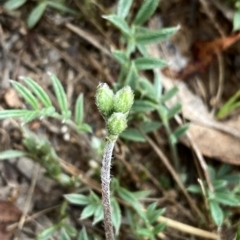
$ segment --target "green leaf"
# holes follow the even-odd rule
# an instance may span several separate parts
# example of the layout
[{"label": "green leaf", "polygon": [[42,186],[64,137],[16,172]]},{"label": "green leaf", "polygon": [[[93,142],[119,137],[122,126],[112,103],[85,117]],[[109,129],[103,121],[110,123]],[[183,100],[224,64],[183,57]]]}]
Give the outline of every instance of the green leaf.
[{"label": "green leaf", "polygon": [[101,201],[99,197],[98,198],[98,194],[97,196],[92,190],[89,196],[89,199],[92,204],[96,204],[97,205],[101,203]]},{"label": "green leaf", "polygon": [[128,59],[125,52],[118,50],[114,50],[113,52],[112,50],[113,57],[122,65],[127,64],[125,63],[129,60]]},{"label": "green leaf", "polygon": [[175,96],[178,91],[178,89],[176,86],[170,89],[170,90],[163,94],[164,95],[160,98],[160,102],[163,103],[164,103],[170,99]]},{"label": "green leaf", "polygon": [[137,229],[137,233],[139,236],[148,237],[150,238],[153,237],[153,233],[152,233],[151,229],[145,228],[146,229],[142,228],[141,229]]},{"label": "green leaf", "polygon": [[71,193],[73,194],[65,194],[64,197],[69,203],[79,205],[87,205],[89,202],[89,198],[86,196],[81,194],[77,194]]},{"label": "green leaf", "polygon": [[48,73],[52,81],[55,94],[57,98],[58,103],[62,114],[65,119],[69,119],[71,115],[71,113],[68,109],[67,97],[65,92],[61,83],[57,77],[51,73]]},{"label": "green leaf", "polygon": [[156,109],[157,108],[156,104],[153,103],[147,100],[135,100],[132,108],[132,112],[144,112],[142,113],[150,112]]},{"label": "green leaf", "polygon": [[216,180],[212,181],[212,183],[214,190],[220,190],[221,189],[225,191],[225,189],[228,183],[226,180]]},{"label": "green leaf", "polygon": [[137,44],[142,45],[150,44],[159,42],[167,39],[175,33],[179,28],[180,27],[172,27],[170,28],[165,28],[158,30],[152,31],[148,30],[143,33],[137,33],[135,37],[135,40]]},{"label": "green leaf", "polygon": [[150,70],[156,68],[162,68],[167,66],[166,62],[163,60],[157,58],[149,57],[141,57],[134,60],[135,65],[138,70]]},{"label": "green leaf", "polygon": [[143,191],[139,191],[133,192],[134,197],[139,200],[143,199],[147,197],[151,194],[151,191],[149,190],[141,190]]},{"label": "green leaf", "polygon": [[76,122],[77,126],[81,126],[81,125],[83,121],[84,114],[83,99],[83,94],[80,94],[77,99],[75,106],[75,124]]},{"label": "green leaf", "polygon": [[213,181],[216,179],[216,173],[215,169],[211,166],[209,164],[208,169],[208,171],[212,182]]},{"label": "green leaf", "polygon": [[100,221],[103,220],[104,216],[103,208],[102,204],[99,204],[99,207],[98,205],[94,214],[94,219],[92,225],[94,225]]},{"label": "green leaf", "polygon": [[87,233],[85,228],[83,228],[81,232],[79,234],[77,240],[89,240]]},{"label": "green leaf", "polygon": [[27,0],[9,0],[4,4],[4,8],[8,10],[9,11],[14,10],[20,7],[25,3],[26,3]]},{"label": "green leaf", "polygon": [[39,234],[38,233],[37,240],[48,240],[59,227],[58,225],[54,225],[46,229]]},{"label": "green leaf", "polygon": [[136,25],[141,25],[150,18],[157,8],[159,1],[160,0],[145,0],[141,6],[133,22]]},{"label": "green leaf", "polygon": [[140,127],[144,133],[149,133],[155,131],[161,127],[162,125],[162,123],[158,121],[151,121],[147,122],[144,122],[139,125],[139,129]]},{"label": "green leaf", "polygon": [[147,213],[151,213],[152,212],[156,209],[157,205],[157,202],[155,202],[151,204],[147,207]]},{"label": "green leaf", "polygon": [[160,74],[158,70],[154,70],[154,81],[153,85],[154,91],[154,96],[157,101],[159,101],[162,94],[162,85],[160,77]]},{"label": "green leaf", "polygon": [[209,201],[210,211],[212,218],[215,224],[219,227],[222,225],[224,219],[223,212],[218,203],[214,201]]},{"label": "green leaf", "polygon": [[[129,37],[131,39],[127,41],[127,45],[126,54],[128,57],[129,58],[130,58],[131,54],[135,52],[136,50],[136,44],[133,38]],[[132,35],[134,34],[132,33],[131,33]]]},{"label": "green leaf", "polygon": [[27,153],[25,152],[20,151],[16,150],[7,150],[0,152],[0,160],[2,160],[14,158],[27,156]]},{"label": "green leaf", "polygon": [[121,225],[121,213],[119,205],[115,198],[112,198],[111,201],[112,215],[112,219],[113,225],[115,229],[115,235],[118,235],[119,234],[119,230]]},{"label": "green leaf", "polygon": [[73,10],[69,8],[65,5],[61,3],[59,3],[55,1],[49,1],[47,2],[49,6],[56,9],[57,10],[68,13],[75,15],[79,13],[78,12]]},{"label": "green leaf", "polygon": [[158,114],[163,122],[165,125],[167,121],[168,123],[168,110],[165,105],[159,104],[161,105],[159,105],[157,110]]},{"label": "green leaf", "polygon": [[220,179],[226,175],[226,174],[230,172],[231,168],[231,165],[227,164],[222,164],[220,168],[217,172],[216,177]]},{"label": "green leaf", "polygon": [[173,133],[173,134],[178,141],[185,133],[186,133],[189,128],[190,123],[189,125],[189,123],[182,125],[177,128]]},{"label": "green leaf", "polygon": [[152,204],[148,206],[146,213],[150,223],[153,224],[158,218],[160,216],[164,213],[165,209],[156,209],[157,205],[156,203],[152,203]]},{"label": "green leaf", "polygon": [[117,14],[120,18],[124,19],[128,14],[133,0],[120,0],[118,3]]},{"label": "green leaf", "polygon": [[149,219],[150,222],[153,223],[156,221],[157,221],[157,220],[165,211],[165,209],[157,209],[155,210],[150,214]]},{"label": "green leaf", "polygon": [[128,72],[127,76],[125,80],[125,84],[123,85],[127,85],[130,86],[134,91],[136,88],[137,82],[139,77],[138,74],[136,67],[134,63],[135,62],[131,62],[131,65],[128,71]]},{"label": "green leaf", "polygon": [[238,11],[234,13],[233,20],[233,31],[236,31],[240,29],[240,12]]},{"label": "green leaf", "polygon": [[114,14],[106,16],[103,17],[105,18],[118,28],[122,33],[128,36],[131,36],[131,30],[128,25],[126,21],[118,16]]},{"label": "green leaf", "polygon": [[167,227],[167,223],[160,223],[158,224],[154,227],[153,234],[156,235],[160,233],[160,232],[164,232],[162,231]]},{"label": "green leaf", "polygon": [[131,62],[129,67],[127,71],[127,76],[126,76],[124,81],[124,85],[128,85],[132,87],[130,88],[133,88],[134,91],[136,88],[136,84],[139,77],[138,74],[137,70],[134,64],[134,62]]},{"label": "green leaf", "polygon": [[71,238],[66,231],[65,228],[62,227],[61,229],[61,233],[60,240],[71,240]]},{"label": "green leaf", "polygon": [[171,119],[172,118],[177,114],[181,112],[182,107],[183,106],[179,103],[175,104],[174,106],[167,110],[167,115],[168,119]]},{"label": "green leaf", "polygon": [[47,2],[40,2],[31,12],[28,17],[27,21],[27,25],[29,29],[33,28],[39,21],[43,14],[47,6]]},{"label": "green leaf", "polygon": [[143,211],[142,210],[141,206],[138,201],[132,193],[126,189],[121,187],[120,186],[117,190],[117,192],[120,198],[121,198],[132,206],[135,210],[139,211]]},{"label": "green leaf", "polygon": [[198,194],[202,193],[201,187],[197,185],[190,185],[187,189],[189,192]]},{"label": "green leaf", "polygon": [[21,77],[22,80],[23,78],[23,80],[28,86],[31,90],[39,99],[46,108],[51,107],[52,105],[52,103],[48,95],[47,94],[40,85],[30,78],[26,77]]},{"label": "green leaf", "polygon": [[85,219],[93,215],[97,208],[97,205],[89,204],[91,205],[86,206],[83,210],[80,217],[81,220]]},{"label": "green leaf", "polygon": [[38,111],[32,111],[28,113],[23,117],[23,122],[26,123],[31,121],[38,117],[39,117],[40,112]]},{"label": "green leaf", "polygon": [[55,112],[55,108],[53,106],[49,106],[51,107],[41,109],[39,112],[39,116],[42,117],[46,117],[53,116],[54,117]]},{"label": "green leaf", "polygon": [[233,193],[227,192],[215,192],[214,195],[214,199],[215,201],[224,205],[231,206],[240,206],[240,201]]},{"label": "green leaf", "polygon": [[127,140],[138,142],[146,142],[145,138],[143,136],[137,129],[133,128],[127,128],[125,131],[120,134],[120,137]]},{"label": "green leaf", "polygon": [[144,45],[137,44],[137,48],[140,53],[145,57],[149,57],[149,56],[146,46]]},{"label": "green leaf", "polygon": [[1,110],[0,113],[0,121],[1,119],[16,118],[23,117],[27,114],[31,113],[33,111],[27,110],[22,110],[15,109],[11,110]]},{"label": "green leaf", "polygon": [[154,99],[154,88],[152,84],[151,82],[150,84],[150,81],[144,78],[140,78],[138,82],[140,86],[141,89],[141,93],[142,95],[152,99]]},{"label": "green leaf", "polygon": [[66,224],[68,225],[64,225],[65,230],[69,236],[74,237],[78,236],[77,235],[77,231],[73,226]]},{"label": "green leaf", "polygon": [[231,184],[235,183],[239,183],[240,179],[240,175],[238,174],[229,174],[231,175],[226,175],[221,178],[229,183],[233,183]]},{"label": "green leaf", "polygon": [[[143,135],[137,129],[133,128],[129,128],[122,133],[119,135],[124,139],[129,140],[137,142],[144,142],[146,141]],[[146,133],[152,132],[158,129],[161,125],[161,123],[156,121],[153,121],[149,122],[145,122],[140,124],[139,126],[145,134]]]},{"label": "green leaf", "polygon": [[31,106],[34,110],[38,110],[39,109],[38,104],[37,98],[25,87],[21,84],[15,81],[11,81],[12,84],[16,91],[25,99],[27,103],[31,105]]},{"label": "green leaf", "polygon": [[83,123],[85,124],[80,124],[82,125],[78,126],[77,130],[78,128],[78,131],[83,132],[87,132],[92,133],[92,129],[90,125]]},{"label": "green leaf", "polygon": [[238,107],[239,107],[237,103],[238,103],[237,100],[239,99],[240,95],[240,90],[239,90],[224,104],[218,112],[216,116],[219,119],[224,118],[226,116],[232,111]]},{"label": "green leaf", "polygon": [[238,224],[237,234],[235,239],[238,240],[240,240],[240,224]]}]

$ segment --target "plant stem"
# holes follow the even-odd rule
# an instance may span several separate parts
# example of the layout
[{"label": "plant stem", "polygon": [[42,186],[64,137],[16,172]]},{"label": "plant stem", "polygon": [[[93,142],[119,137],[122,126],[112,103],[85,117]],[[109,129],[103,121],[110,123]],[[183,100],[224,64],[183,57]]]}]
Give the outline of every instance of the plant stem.
[{"label": "plant stem", "polygon": [[104,222],[105,234],[106,240],[114,240],[113,228],[111,216],[110,194],[110,171],[112,154],[115,143],[115,140],[112,141],[108,139],[104,150],[101,172],[102,190],[102,198],[104,214]]},{"label": "plant stem", "polygon": [[171,137],[172,132],[170,127],[168,123],[167,122],[164,126],[166,130],[168,136],[168,140],[170,147],[171,154],[173,159],[174,166],[177,171],[180,171],[180,163],[178,155],[177,150],[176,144],[172,143],[171,139],[170,135]]}]

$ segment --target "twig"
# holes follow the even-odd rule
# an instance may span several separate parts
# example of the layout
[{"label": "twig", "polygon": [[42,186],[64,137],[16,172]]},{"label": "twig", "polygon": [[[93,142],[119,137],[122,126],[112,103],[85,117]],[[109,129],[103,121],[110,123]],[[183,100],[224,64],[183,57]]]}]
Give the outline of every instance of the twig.
[{"label": "twig", "polygon": [[[222,96],[224,85],[224,71],[223,62],[223,58],[221,54],[217,54],[218,61],[219,65],[219,80],[217,92],[214,103],[215,103],[214,106],[218,105],[219,102]],[[215,106],[212,110],[212,114],[216,113],[215,112],[216,108]]]},{"label": "twig", "polygon": [[101,44],[96,40],[96,36],[93,36],[93,35],[78,27],[73,25],[74,24],[68,23],[65,26],[70,30],[78,35],[84,39],[98,49],[103,53],[108,56],[112,58],[112,55],[108,49],[104,48],[102,44]]},{"label": "twig", "polygon": [[[26,219],[27,215],[30,205],[34,190],[34,189],[36,185],[37,180],[40,167],[38,164],[36,165],[35,165],[33,173],[34,173],[32,177],[33,177],[31,183],[31,184],[26,201],[24,208],[24,210],[20,220],[18,224],[18,230],[20,231],[22,228]],[[13,239],[16,240],[20,239],[19,238],[19,236],[17,236]]]},{"label": "twig", "polygon": [[162,216],[161,216],[157,219],[159,222],[163,222],[167,224],[167,226],[172,228],[177,229],[182,232],[188,233],[193,235],[203,237],[201,238],[214,239],[219,239],[219,238],[218,234],[213,233],[200,229],[184,224],[173,220]]},{"label": "twig", "polygon": [[203,0],[199,0],[199,1],[201,4],[206,14],[209,18],[213,24],[213,26],[214,26],[221,36],[222,37],[226,36],[226,35],[220,25],[216,20],[216,17],[210,7],[209,1]]}]

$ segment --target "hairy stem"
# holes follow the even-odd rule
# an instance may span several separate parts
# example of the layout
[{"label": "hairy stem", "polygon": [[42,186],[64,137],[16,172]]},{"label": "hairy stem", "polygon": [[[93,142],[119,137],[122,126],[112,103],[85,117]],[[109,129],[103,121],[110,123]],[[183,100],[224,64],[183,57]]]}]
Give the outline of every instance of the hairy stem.
[{"label": "hairy stem", "polygon": [[101,171],[102,191],[102,198],[104,214],[104,224],[106,240],[114,240],[113,228],[111,214],[110,195],[110,171],[112,154],[115,143],[115,141],[107,140],[106,146],[105,146],[103,158]]}]

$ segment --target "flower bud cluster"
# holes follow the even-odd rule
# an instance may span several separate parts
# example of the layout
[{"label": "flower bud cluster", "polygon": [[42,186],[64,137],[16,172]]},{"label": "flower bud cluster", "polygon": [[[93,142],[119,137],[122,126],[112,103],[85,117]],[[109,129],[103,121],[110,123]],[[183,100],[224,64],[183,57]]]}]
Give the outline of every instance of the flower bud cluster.
[{"label": "flower bud cluster", "polygon": [[109,133],[109,135],[116,136],[118,135],[126,129],[127,125],[127,117],[130,110],[133,104],[134,99],[134,95],[130,87],[128,86],[124,87],[121,89],[115,94],[113,92],[106,83],[100,83],[97,89],[96,94],[96,104],[101,114],[102,114],[106,121],[107,129]]}]

